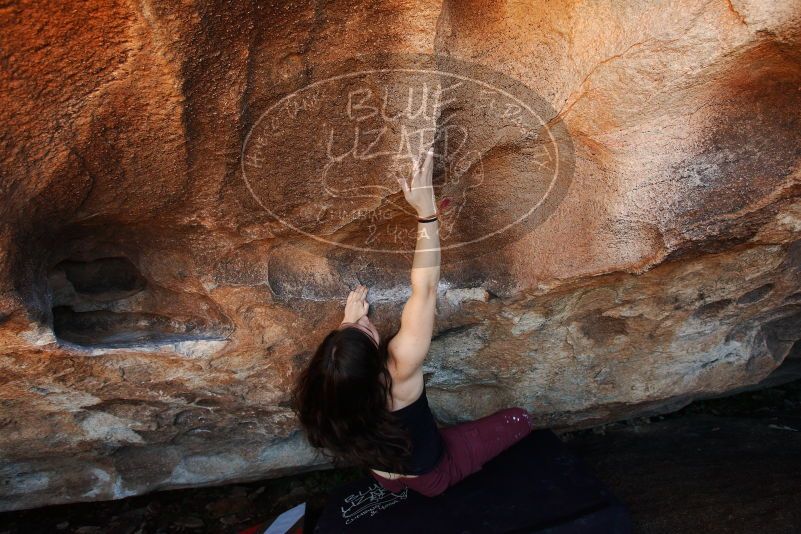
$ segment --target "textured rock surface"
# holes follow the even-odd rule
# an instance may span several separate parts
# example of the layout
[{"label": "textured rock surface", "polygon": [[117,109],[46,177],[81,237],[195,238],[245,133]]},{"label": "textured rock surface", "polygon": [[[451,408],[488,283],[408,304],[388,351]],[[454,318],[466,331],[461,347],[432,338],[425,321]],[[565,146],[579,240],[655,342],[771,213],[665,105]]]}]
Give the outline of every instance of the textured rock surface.
[{"label": "textured rock surface", "polygon": [[[517,404],[537,414],[542,425],[578,426],[681,405],[692,399],[758,382],[801,349],[801,5],[795,0],[740,0],[621,3],[564,1],[554,2],[473,2],[298,3],[270,6],[243,1],[204,5],[158,3],[12,4],[2,9],[2,24],[0,301],[0,509],[126,496],[157,489],[281,475],[322,465],[305,444],[286,402],[289,383],[326,331],[338,323],[347,288],[360,281],[372,288],[372,318],[385,335],[396,328],[408,280],[408,256],[399,256],[397,268],[378,267],[368,254],[324,244],[297,249],[298,235],[275,223],[262,204],[282,200],[252,196],[243,177],[241,155],[248,134],[264,111],[291,88],[314,82],[317,65],[369,51],[439,54],[486,65],[530,88],[548,102],[573,139],[575,168],[569,190],[546,220],[517,239],[460,262],[444,253],[436,337],[425,369],[433,408],[445,425]],[[513,179],[539,163],[528,147],[483,145],[484,177],[500,177],[475,206],[483,224],[498,224],[504,209],[486,210],[519,201]],[[305,146],[286,144],[287,159],[264,163],[283,172],[282,190],[301,212],[316,200],[303,194]],[[364,226],[343,224],[326,230],[364,237]],[[377,209],[370,199],[347,208]]]}]

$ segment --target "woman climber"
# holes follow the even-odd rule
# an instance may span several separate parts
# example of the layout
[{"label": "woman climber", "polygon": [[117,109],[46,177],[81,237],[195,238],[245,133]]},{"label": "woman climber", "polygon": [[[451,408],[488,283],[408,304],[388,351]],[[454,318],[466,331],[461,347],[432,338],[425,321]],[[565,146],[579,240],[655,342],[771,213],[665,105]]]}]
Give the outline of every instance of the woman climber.
[{"label": "woman climber", "polygon": [[410,186],[404,178],[398,178],[406,200],[417,212],[418,235],[411,273],[411,295],[403,307],[400,328],[392,335],[383,340],[368,317],[367,287],[360,285],[347,296],[342,324],[325,337],[306,367],[299,375],[292,393],[292,404],[310,443],[335,461],[368,468],[376,481],[387,490],[397,492],[406,487],[426,496],[435,496],[481,468],[483,464],[528,435],[532,429],[528,411],[518,407],[503,409],[480,419],[446,428],[438,428],[427,401],[422,364],[428,352],[433,331],[440,266],[439,222],[432,180],[433,152],[430,148],[422,165],[414,161]]}]

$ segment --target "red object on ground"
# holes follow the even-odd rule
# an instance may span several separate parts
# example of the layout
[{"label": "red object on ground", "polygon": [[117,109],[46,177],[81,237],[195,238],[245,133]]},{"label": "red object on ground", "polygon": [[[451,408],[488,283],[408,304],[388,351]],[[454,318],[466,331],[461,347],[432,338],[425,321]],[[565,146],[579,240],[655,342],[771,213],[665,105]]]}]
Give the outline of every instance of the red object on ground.
[{"label": "red object on ground", "polygon": [[[261,534],[265,532],[270,525],[270,524],[265,522],[248,528],[237,533],[240,534]],[[303,534],[303,525],[298,525],[285,532],[287,534]]]},{"label": "red object on ground", "polygon": [[239,532],[238,534],[262,534],[266,530],[269,525],[265,522],[248,528]]}]

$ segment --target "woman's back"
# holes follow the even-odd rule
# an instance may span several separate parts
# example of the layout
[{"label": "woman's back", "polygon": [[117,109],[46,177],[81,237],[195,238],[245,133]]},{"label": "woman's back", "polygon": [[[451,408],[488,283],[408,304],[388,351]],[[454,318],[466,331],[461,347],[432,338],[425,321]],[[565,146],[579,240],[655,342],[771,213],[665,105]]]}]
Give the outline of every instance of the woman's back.
[{"label": "woman's back", "polygon": [[[428,402],[422,371],[411,379],[393,386],[393,394],[388,404],[393,413],[397,416],[401,425],[408,430],[412,441],[412,453],[409,464],[409,469],[404,473],[390,473],[374,469],[376,473],[387,478],[394,478],[399,475],[410,476],[417,476],[431,470],[440,459],[443,451],[443,442]],[[404,395],[413,390],[417,390],[416,399]],[[402,401],[398,399],[397,395],[403,395]]]}]

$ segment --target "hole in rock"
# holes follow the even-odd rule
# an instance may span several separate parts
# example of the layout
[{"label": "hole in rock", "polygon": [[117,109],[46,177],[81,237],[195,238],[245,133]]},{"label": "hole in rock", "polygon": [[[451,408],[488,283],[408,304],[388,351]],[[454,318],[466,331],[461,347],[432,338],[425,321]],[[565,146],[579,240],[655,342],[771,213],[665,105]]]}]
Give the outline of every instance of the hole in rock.
[{"label": "hole in rock", "polygon": [[143,290],[146,286],[146,281],[129,259],[120,257],[108,257],[86,262],[66,260],[56,266],[55,270],[63,272],[67,280],[72,286],[76,292],[89,296],[96,300],[115,300],[127,297]]},{"label": "hole in rock", "polygon": [[799,346],[799,338],[801,338],[801,307],[795,306],[786,307],[786,315],[773,320],[763,325],[761,330],[765,338],[765,343],[769,352],[777,362],[788,359],[796,359]]},{"label": "hole in rock", "polygon": [[177,293],[149,282],[129,259],[124,257],[104,257],[90,261],[65,260],[59,263],[51,270],[48,280],[52,304],[53,330],[58,340],[82,346],[98,348],[132,347],[143,348],[156,344],[168,344],[185,341],[225,340],[231,328],[223,317],[203,317],[196,314],[210,308],[205,302],[198,302],[202,297]]},{"label": "hole in rock", "polygon": [[82,345],[125,346],[150,342],[174,342],[187,340],[208,339],[207,325],[191,320],[184,322],[153,313],[123,312],[113,312],[105,310],[78,312],[66,306],[60,306],[53,309],[54,323],[54,330],[57,337],[70,342]]},{"label": "hole in rock", "polygon": [[786,357],[786,361],[788,360],[792,360],[801,362],[801,340],[797,340],[792,346]]},{"label": "hole in rock", "polygon": [[760,386],[768,387],[785,383],[797,380],[801,380],[801,340],[797,340],[791,346],[784,360],[777,368],[772,371],[770,375],[761,382]]}]

